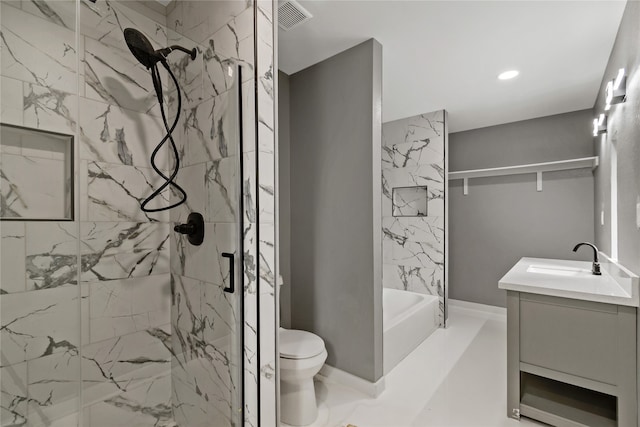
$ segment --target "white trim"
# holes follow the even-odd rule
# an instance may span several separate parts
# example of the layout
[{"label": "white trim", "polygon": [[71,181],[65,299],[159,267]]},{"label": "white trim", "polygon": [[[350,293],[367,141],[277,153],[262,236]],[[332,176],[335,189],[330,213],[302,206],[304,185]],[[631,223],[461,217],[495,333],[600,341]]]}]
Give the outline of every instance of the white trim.
[{"label": "white trim", "polygon": [[453,299],[449,299],[449,308],[454,311],[459,310],[468,310],[503,316],[506,316],[506,308],[482,304],[459,300]]},{"label": "white trim", "polygon": [[324,364],[316,378],[317,379],[324,382],[339,384],[354,389],[374,398],[377,398],[385,389],[385,380],[384,376],[374,383],[334,367]]},{"label": "white trim", "polygon": [[492,168],[449,172],[448,175],[449,180],[468,178],[473,178],[499,176],[532,173],[556,171],[585,168],[595,169],[598,165],[600,159],[596,156],[583,158],[522,165],[511,166]]}]

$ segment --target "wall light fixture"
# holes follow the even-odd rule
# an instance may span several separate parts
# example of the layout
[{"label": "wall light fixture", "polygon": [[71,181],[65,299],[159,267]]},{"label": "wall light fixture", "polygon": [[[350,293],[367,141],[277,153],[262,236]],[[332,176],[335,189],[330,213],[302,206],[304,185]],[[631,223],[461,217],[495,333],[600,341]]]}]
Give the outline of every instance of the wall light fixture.
[{"label": "wall light fixture", "polygon": [[625,68],[620,68],[615,79],[611,81],[609,81],[606,87],[606,102],[605,111],[609,111],[612,105],[624,102],[626,99],[626,81]]},{"label": "wall light fixture", "polygon": [[604,133],[607,131],[607,118],[606,116],[603,112],[599,117],[594,119],[593,124],[593,135],[594,137]]}]

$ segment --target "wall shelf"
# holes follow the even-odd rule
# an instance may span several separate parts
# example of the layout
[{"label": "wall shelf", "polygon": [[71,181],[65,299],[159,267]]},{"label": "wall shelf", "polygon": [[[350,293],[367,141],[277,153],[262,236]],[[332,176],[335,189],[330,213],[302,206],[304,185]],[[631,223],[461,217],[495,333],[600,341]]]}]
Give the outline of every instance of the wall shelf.
[{"label": "wall shelf", "polygon": [[599,163],[599,158],[595,156],[583,158],[549,162],[483,169],[467,170],[451,172],[448,173],[448,180],[463,179],[464,183],[463,194],[468,195],[468,179],[473,178],[492,177],[509,175],[537,173],[537,191],[542,191],[542,173],[547,172],[587,168],[595,169]]}]

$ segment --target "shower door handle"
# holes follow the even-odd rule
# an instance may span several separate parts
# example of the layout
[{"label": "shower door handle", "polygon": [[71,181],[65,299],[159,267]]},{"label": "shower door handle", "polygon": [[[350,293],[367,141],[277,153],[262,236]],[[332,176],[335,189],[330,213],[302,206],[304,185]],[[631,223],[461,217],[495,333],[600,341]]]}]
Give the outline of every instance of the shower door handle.
[{"label": "shower door handle", "polygon": [[229,258],[229,286],[224,288],[223,287],[223,291],[229,293],[234,293],[235,289],[235,268],[234,253],[229,253],[223,252],[221,257]]}]

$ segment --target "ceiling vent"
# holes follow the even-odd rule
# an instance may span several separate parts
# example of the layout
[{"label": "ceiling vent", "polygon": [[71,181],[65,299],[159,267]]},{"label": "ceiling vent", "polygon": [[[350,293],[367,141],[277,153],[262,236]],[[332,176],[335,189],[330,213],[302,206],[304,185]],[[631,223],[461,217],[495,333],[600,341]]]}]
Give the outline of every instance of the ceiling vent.
[{"label": "ceiling vent", "polygon": [[285,0],[280,3],[278,7],[278,21],[279,27],[286,31],[288,31],[298,26],[312,18],[312,15],[297,2],[293,0]]}]

